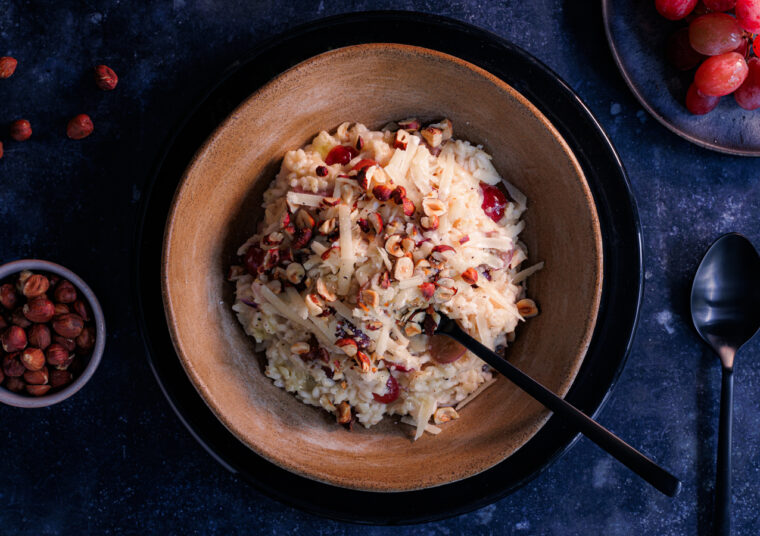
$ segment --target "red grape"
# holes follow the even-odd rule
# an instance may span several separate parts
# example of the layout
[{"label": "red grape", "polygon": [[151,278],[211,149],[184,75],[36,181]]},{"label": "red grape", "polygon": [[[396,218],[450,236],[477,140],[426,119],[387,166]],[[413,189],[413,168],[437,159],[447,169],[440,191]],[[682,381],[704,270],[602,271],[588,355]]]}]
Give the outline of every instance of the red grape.
[{"label": "red grape", "polygon": [[745,59],[739,54],[735,52],[729,52],[724,54],[713,56],[705,60],[696,71],[694,81],[698,89],[706,96],[721,96],[729,94],[738,88],[744,81],[747,76],[748,68]]},{"label": "red grape", "polygon": [[737,0],[735,8],[736,16],[740,25],[746,30],[752,33],[760,33],[760,0]]},{"label": "red grape", "polygon": [[695,115],[703,115],[713,110],[718,104],[720,100],[720,97],[705,96],[699,91],[693,82],[688,89],[685,101],[685,105],[689,112]]},{"label": "red grape", "polygon": [[734,97],[738,105],[747,110],[753,110],[760,107],[760,58],[756,57],[752,57],[748,62],[748,67],[749,71],[747,77],[742,85],[734,92]]},{"label": "red grape", "polygon": [[749,47],[749,43],[748,39],[744,38],[742,38],[738,47],[732,51],[741,55],[746,59],[748,55]]},{"label": "red grape", "polygon": [[670,20],[679,20],[684,18],[693,10],[697,3],[697,0],[655,0],[655,6],[658,12],[664,17]]},{"label": "red grape", "polygon": [[754,38],[753,45],[753,51],[756,56],[760,57],[760,35],[758,35]]},{"label": "red grape", "polygon": [[706,7],[712,11],[719,12],[723,12],[728,11],[734,8],[737,0],[702,0]]},{"label": "red grape", "polygon": [[689,38],[692,48],[702,54],[712,56],[729,52],[737,48],[742,40],[743,32],[735,18],[725,13],[710,13],[694,19],[689,26]]},{"label": "red grape", "polygon": [[682,71],[690,70],[700,64],[705,57],[693,49],[689,41],[689,28],[681,28],[671,35],[668,41],[666,50],[668,61],[676,68]]}]

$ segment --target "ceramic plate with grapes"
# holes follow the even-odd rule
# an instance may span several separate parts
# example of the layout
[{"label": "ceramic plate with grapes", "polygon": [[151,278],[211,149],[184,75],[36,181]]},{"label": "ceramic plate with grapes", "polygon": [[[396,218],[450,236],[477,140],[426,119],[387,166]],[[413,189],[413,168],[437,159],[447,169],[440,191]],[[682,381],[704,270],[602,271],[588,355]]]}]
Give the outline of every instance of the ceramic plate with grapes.
[{"label": "ceramic plate with grapes", "polygon": [[695,144],[718,151],[737,155],[760,156],[760,21],[760,0],[602,0],[606,33],[614,57],[628,85],[645,108],[657,119],[672,131]]}]

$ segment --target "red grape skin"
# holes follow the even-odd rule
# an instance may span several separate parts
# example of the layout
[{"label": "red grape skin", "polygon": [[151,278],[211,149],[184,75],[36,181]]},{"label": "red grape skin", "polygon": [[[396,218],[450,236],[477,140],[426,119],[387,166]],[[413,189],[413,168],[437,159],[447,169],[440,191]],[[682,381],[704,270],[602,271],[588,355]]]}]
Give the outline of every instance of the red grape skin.
[{"label": "red grape skin", "polygon": [[720,97],[712,97],[701,94],[694,83],[692,83],[688,90],[685,101],[685,105],[689,112],[695,115],[703,115],[713,110],[718,104],[720,100]]},{"label": "red grape skin", "polygon": [[760,57],[760,35],[758,35],[754,38],[753,45],[753,51],[755,55]]},{"label": "red grape skin", "polygon": [[669,63],[679,70],[686,71],[694,68],[699,65],[705,56],[695,51],[691,46],[689,39],[689,28],[681,28],[671,35],[668,41],[666,50]]},{"label": "red grape skin", "polygon": [[736,0],[703,0],[703,2],[708,9],[715,12],[724,12],[735,8]]},{"label": "red grape skin", "polygon": [[670,20],[679,20],[684,18],[693,10],[697,3],[697,0],[655,0],[655,6],[660,15]]},{"label": "red grape skin", "polygon": [[738,47],[732,51],[738,53],[741,55],[746,59],[748,55],[749,47],[749,43],[748,39],[744,38],[742,38],[740,43]]},{"label": "red grape skin", "polygon": [[747,75],[748,70],[747,63],[741,55],[735,52],[729,52],[716,56],[712,56],[705,60],[696,71],[694,82],[702,94],[709,96],[723,96],[731,93],[743,83]]},{"label": "red grape skin", "polygon": [[752,33],[760,33],[760,0],[737,0],[735,8],[736,17],[740,25],[746,30]]},{"label": "red grape skin", "polygon": [[743,32],[735,18],[725,13],[710,13],[694,19],[689,26],[689,38],[691,46],[699,53],[712,56],[729,52],[737,48],[742,40]]},{"label": "red grape skin", "polygon": [[734,98],[739,106],[747,110],[753,110],[760,107],[760,58],[756,57],[752,57],[748,62],[749,71],[747,77],[742,85],[734,92]]}]

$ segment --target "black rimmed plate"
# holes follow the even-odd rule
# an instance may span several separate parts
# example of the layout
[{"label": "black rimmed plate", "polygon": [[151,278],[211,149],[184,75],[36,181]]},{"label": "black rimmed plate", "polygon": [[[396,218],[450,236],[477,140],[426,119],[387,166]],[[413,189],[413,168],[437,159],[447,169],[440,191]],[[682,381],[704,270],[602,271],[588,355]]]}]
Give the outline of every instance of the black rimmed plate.
[{"label": "black rimmed plate", "polygon": [[613,56],[627,84],[641,104],[653,117],[673,132],[693,143],[715,151],[742,156],[760,156],[760,110],[747,111],[737,105],[732,95],[723,97],[718,107],[706,115],[696,116],[689,113],[683,103],[689,86],[693,80],[695,69],[681,73],[666,62],[666,41],[674,31],[687,25],[684,21],[669,21],[658,14],[652,0],[602,0],[603,19],[608,42]]},{"label": "black rimmed plate", "polygon": [[[334,48],[368,42],[392,42],[428,47],[457,56],[494,73],[522,93],[552,121],[574,152],[582,166],[596,203],[603,236],[604,282],[599,315],[591,344],[579,374],[566,398],[589,415],[596,413],[609,395],[627,357],[637,318],[643,284],[640,229],[635,203],[622,165],[606,134],[577,96],[552,72],[526,52],[492,34],[460,22],[438,16],[407,12],[373,12],[338,16],[306,24],[262,45],[249,59],[234,65],[174,133],[157,165],[152,183],[143,200],[142,215],[135,242],[137,308],[151,366],[165,395],[183,423],[214,458],[267,495],[291,505],[316,514],[351,522],[393,524],[431,521],[463,513],[488,504],[512,492],[536,476],[571,446],[578,435],[554,417],[525,445],[501,464],[471,478],[430,489],[398,493],[364,492],[335,487],[298,476],[264,460],[231,434],[207,407],[187,377],[171,343],[161,300],[160,272],[163,232],[167,212],[175,189],[192,156],[211,132],[241,101],[277,74],[308,58]],[[372,509],[356,507],[360,504],[372,504]]]}]

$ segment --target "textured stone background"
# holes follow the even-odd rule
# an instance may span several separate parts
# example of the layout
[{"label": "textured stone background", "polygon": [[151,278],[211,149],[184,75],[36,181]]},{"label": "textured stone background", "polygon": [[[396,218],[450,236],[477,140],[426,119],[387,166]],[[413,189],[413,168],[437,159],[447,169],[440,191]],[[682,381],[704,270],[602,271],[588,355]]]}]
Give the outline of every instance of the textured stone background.
[{"label": "textured stone background", "polygon": [[[138,2],[99,0],[76,2],[0,0],[0,55],[13,55],[20,61],[16,76],[0,83],[0,125],[22,116],[31,120],[36,134],[26,143],[7,142],[0,168],[0,261],[37,256],[65,264],[88,280],[104,304],[110,333],[105,358],[93,381],[76,397],[51,409],[29,411],[0,406],[0,534],[218,533],[397,534],[401,529],[358,527],[315,518],[263,497],[215,463],[194,441],[170,410],[149,370],[131,306],[129,253],[138,205],[152,162],[168,132],[229,64],[251,51],[257,42],[307,20],[351,10],[402,8],[443,14],[484,27],[519,44],[558,72],[580,95],[608,131],[628,169],[639,204],[645,239],[646,290],[636,344],[619,383],[600,420],[682,477],[686,488],[675,501],[661,496],[585,439],[535,481],[506,499],[468,515],[403,531],[411,534],[664,535],[707,534],[713,476],[719,381],[718,363],[693,336],[685,306],[690,279],[705,248],[722,232],[740,230],[760,245],[760,161],[709,153],[669,133],[642,110],[622,81],[606,48],[598,2],[539,0],[532,2],[438,1],[333,3],[190,0]],[[735,534],[760,533],[759,501],[760,437],[760,341],[755,340],[738,359],[734,448]],[[79,143],[64,136],[67,118],[82,111],[91,114],[97,128],[93,136]],[[103,62],[115,68],[121,79],[116,92],[102,93],[91,83],[91,66]]]}]

